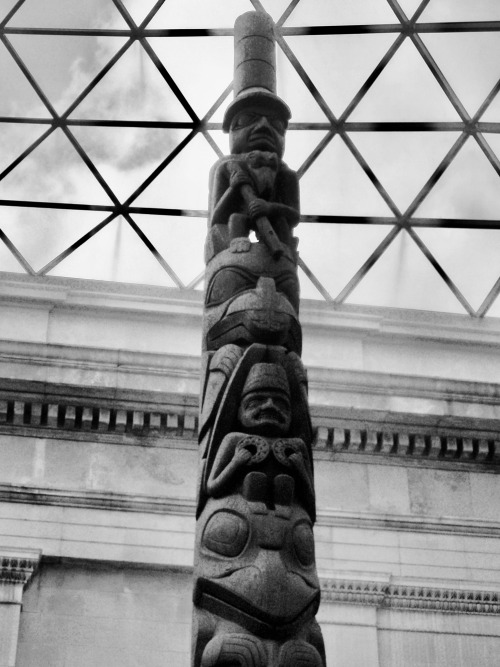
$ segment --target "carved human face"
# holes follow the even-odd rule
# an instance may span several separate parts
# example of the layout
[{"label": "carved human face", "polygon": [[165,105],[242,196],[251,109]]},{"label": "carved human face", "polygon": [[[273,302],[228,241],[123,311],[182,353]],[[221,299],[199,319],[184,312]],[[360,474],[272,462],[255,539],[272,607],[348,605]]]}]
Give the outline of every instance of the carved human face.
[{"label": "carved human face", "polygon": [[231,123],[229,134],[230,149],[232,154],[237,154],[249,152],[253,150],[269,151],[276,153],[279,157],[283,157],[285,134],[287,124],[283,118],[274,112],[258,105],[254,105],[236,114]]},{"label": "carved human face", "polygon": [[253,391],[244,396],[239,407],[238,420],[247,432],[267,436],[283,435],[287,433],[290,427],[291,419],[291,410],[290,401],[288,395],[280,390],[272,389],[268,389],[261,391]]}]

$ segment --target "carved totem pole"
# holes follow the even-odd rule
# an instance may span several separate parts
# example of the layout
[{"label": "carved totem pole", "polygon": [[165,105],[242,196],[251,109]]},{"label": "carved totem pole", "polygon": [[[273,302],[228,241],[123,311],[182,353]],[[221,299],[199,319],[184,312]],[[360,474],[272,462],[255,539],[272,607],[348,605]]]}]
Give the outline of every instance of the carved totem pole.
[{"label": "carved totem pole", "polygon": [[[275,49],[272,19],[263,12],[250,12],[239,17],[235,25],[235,59],[234,98],[226,112],[222,128],[229,133],[231,154],[220,159],[211,170],[208,230],[205,252],[207,266],[203,335],[202,379],[199,434],[200,465],[195,556],[192,667],[325,667],[323,640],[315,616],[321,598],[315,564],[312,526],[316,518],[306,372],[301,361],[301,329],[298,319],[297,241],[292,232],[299,219],[299,188],[296,174],[282,161],[285,133],[290,115],[289,107],[276,95]],[[257,240],[248,238],[253,230]]]}]

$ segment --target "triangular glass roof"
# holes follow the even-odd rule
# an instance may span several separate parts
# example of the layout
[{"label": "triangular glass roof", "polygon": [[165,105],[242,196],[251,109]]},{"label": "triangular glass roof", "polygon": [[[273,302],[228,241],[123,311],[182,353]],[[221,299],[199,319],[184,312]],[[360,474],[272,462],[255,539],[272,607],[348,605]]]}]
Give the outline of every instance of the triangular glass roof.
[{"label": "triangular glass roof", "polygon": [[293,110],[284,159],[300,178],[302,223],[298,230],[303,298],[322,299],[333,303],[435,310],[480,317],[500,314],[497,297],[500,287],[500,3],[492,0],[106,0],[0,0],[0,71],[0,270],[160,285],[181,290],[201,289],[209,171],[212,164],[228,151],[228,137],[221,131],[224,111],[231,99],[234,19],[247,10],[267,11],[276,22],[278,93]]}]

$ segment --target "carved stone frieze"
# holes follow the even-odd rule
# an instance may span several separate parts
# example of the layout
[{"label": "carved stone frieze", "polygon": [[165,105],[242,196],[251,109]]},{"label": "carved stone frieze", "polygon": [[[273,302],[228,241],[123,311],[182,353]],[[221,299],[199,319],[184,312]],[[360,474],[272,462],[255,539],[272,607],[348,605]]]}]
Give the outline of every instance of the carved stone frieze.
[{"label": "carved stone frieze", "polygon": [[480,590],[467,590],[426,587],[398,585],[391,585],[387,592],[387,599],[389,607],[413,610],[423,610],[459,613],[500,614],[500,593]]},{"label": "carved stone frieze", "polygon": [[47,395],[45,399],[32,399],[21,396],[17,397],[11,395],[8,399],[0,399],[0,428],[25,428],[64,431],[70,433],[92,433],[96,437],[103,435],[119,437],[126,434],[142,437],[174,437],[192,441],[196,439],[198,427],[198,418],[193,397],[193,407],[189,411],[174,404],[161,411],[145,408],[141,404],[130,402],[125,406],[123,400],[107,401],[105,406],[99,404],[98,398],[85,400],[83,396],[80,401],[69,403],[65,400]]},{"label": "carved stone frieze", "polygon": [[38,566],[39,560],[39,554],[29,553],[31,554],[19,553],[7,553],[0,551],[0,581],[3,583],[19,583],[26,584],[30,579]]},{"label": "carved stone frieze", "polygon": [[[196,397],[184,397],[184,405],[166,403],[163,409],[148,409],[136,401],[125,401],[118,395],[114,401],[107,400],[104,406],[98,396],[76,399],[70,404],[55,393],[47,392],[44,398],[26,396],[27,391],[17,393],[10,391],[0,398],[0,431],[15,432],[22,429],[35,435],[41,432],[47,437],[47,431],[66,433],[68,437],[81,437],[116,442],[124,438],[154,439],[157,447],[167,440],[183,441],[193,447],[199,433]],[[314,406],[310,409],[313,435],[311,445],[316,456],[366,456],[389,461],[397,461],[401,464],[410,463],[477,465],[497,466],[500,462],[500,440],[490,428],[481,430],[480,423],[470,426],[465,433],[457,429],[436,428],[432,419],[426,428],[424,418],[418,429],[401,419],[398,426],[388,427],[381,418],[379,425],[372,420],[371,427],[355,428],[344,424],[340,418],[333,416],[326,418],[323,412],[317,419]]]},{"label": "carved stone frieze", "polygon": [[16,603],[20,604],[22,599],[22,591],[32,578],[38,567],[41,555],[39,551],[20,549],[10,549],[4,548],[0,550],[0,603]]},{"label": "carved stone frieze", "polygon": [[390,581],[379,581],[324,578],[320,579],[322,599],[325,603],[367,605],[412,611],[426,611],[475,614],[500,614],[500,590],[486,590],[467,588],[460,588],[429,586],[422,584],[391,583]]}]

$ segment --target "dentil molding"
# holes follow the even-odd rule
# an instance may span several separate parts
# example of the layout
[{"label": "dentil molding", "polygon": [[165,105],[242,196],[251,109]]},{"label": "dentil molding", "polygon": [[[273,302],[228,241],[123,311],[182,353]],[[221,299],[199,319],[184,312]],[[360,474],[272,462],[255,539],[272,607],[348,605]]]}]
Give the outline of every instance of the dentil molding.
[{"label": "dentil molding", "polygon": [[20,604],[22,601],[22,595],[24,587],[28,584],[36,571],[40,562],[41,554],[40,550],[12,549],[4,548],[0,547],[0,603],[15,604]]}]

